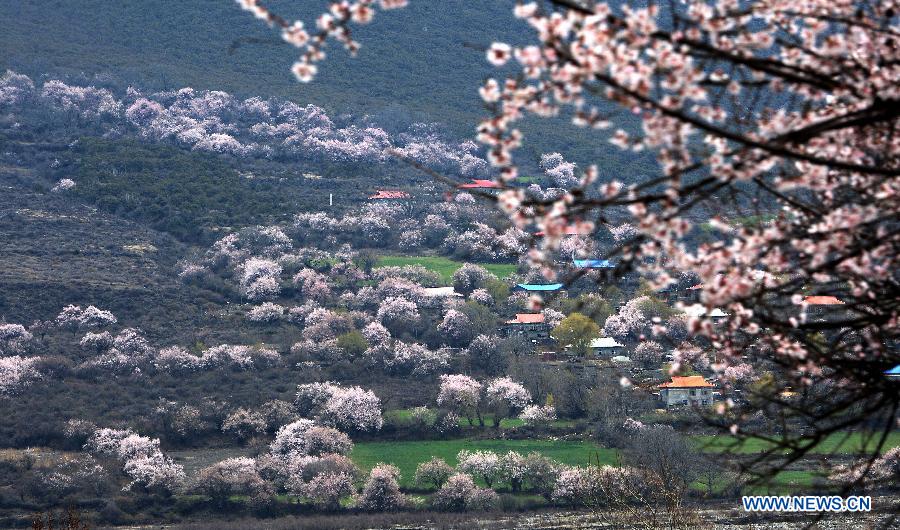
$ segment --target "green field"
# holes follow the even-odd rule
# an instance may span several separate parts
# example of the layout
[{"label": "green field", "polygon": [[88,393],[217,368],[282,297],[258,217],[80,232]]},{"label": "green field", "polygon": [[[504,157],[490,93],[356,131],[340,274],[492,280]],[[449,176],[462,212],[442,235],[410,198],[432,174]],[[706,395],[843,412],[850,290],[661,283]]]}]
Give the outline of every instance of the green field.
[{"label": "green field", "polygon": [[[413,256],[390,255],[379,257],[376,267],[415,265],[421,265],[428,269],[437,273],[441,276],[442,281],[449,284],[454,272],[462,266],[464,262],[452,260],[448,258],[436,256]],[[476,264],[483,267],[500,278],[504,278],[515,273],[517,269],[517,264],[483,263]]]},{"label": "green field", "polygon": [[510,451],[515,451],[524,454],[534,451],[569,465],[586,465],[599,459],[600,463],[612,465],[616,462],[616,451],[586,441],[521,440],[475,440],[460,439],[454,440],[383,442],[366,442],[356,444],[351,456],[354,462],[364,471],[368,471],[378,463],[382,462],[396,465],[401,470],[401,486],[411,487],[417,465],[436,456],[442,458],[453,467],[457,464],[456,456],[460,450],[490,450],[501,454]]},{"label": "green field", "polygon": [[[810,452],[816,454],[848,454],[857,453],[867,450],[874,450],[879,440],[879,435],[871,435],[867,436],[860,432],[832,434]],[[768,442],[756,439],[749,439],[744,441],[738,446],[734,446],[736,439],[727,436],[699,435],[691,437],[698,443],[698,447],[707,452],[723,452],[727,450],[740,454],[750,454],[762,452],[771,446]],[[882,449],[882,453],[894,447],[900,446],[900,432],[896,431],[889,434]]]}]

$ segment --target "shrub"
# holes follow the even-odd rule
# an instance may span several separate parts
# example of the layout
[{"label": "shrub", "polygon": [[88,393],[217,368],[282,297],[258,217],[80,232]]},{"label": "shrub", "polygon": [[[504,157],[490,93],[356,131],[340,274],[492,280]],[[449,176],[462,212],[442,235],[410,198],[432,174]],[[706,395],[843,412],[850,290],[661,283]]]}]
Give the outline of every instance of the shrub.
[{"label": "shrub", "polygon": [[398,481],[401,473],[397,467],[385,464],[378,464],[372,469],[356,504],[362,509],[369,511],[392,511],[404,507],[407,503],[406,497],[400,492]]},{"label": "shrub", "polygon": [[537,452],[530,452],[524,459],[523,466],[522,481],[532,490],[540,493],[547,498],[550,498],[554,490],[562,466],[557,462]]},{"label": "shrub", "polygon": [[563,470],[559,474],[551,497],[554,503],[570,506],[581,506],[587,504],[593,496],[594,492],[594,482],[590,470],[586,469],[573,467]]},{"label": "shrub", "polygon": [[494,510],[498,507],[500,499],[497,493],[493,490],[489,488],[476,488],[467,499],[466,504],[466,509],[470,511],[489,511]]},{"label": "shrub", "polygon": [[499,504],[499,499],[496,493],[490,489],[477,488],[471,476],[464,474],[454,474],[446,482],[432,498],[432,503],[435,509],[447,511],[486,510],[493,509]]},{"label": "shrub", "polygon": [[490,488],[492,484],[501,474],[501,464],[500,457],[495,453],[491,451],[477,451],[471,452],[467,450],[463,450],[458,453],[457,459],[459,463],[457,468],[462,472],[477,476],[483,479]]},{"label": "shrub", "polygon": [[264,433],[266,430],[267,424],[265,419],[261,413],[242,408],[238,408],[226,417],[222,425],[222,432],[232,434],[242,440]]},{"label": "shrub", "polygon": [[464,474],[455,474],[449,478],[432,498],[433,505],[436,509],[444,511],[465,511],[468,500],[474,492],[476,488],[471,476]]},{"label": "shrub", "polygon": [[217,504],[222,505],[230,496],[239,494],[259,498],[270,497],[272,493],[271,488],[262,478],[257,471],[255,461],[250,458],[243,457],[227,459],[200,470],[194,482],[194,490],[201,494],[207,495]]},{"label": "shrub", "polygon": [[453,468],[442,459],[437,457],[432,457],[430,461],[423,462],[418,465],[415,473],[415,483],[419,488],[426,489],[439,489],[454,473]]},{"label": "shrub", "polygon": [[317,475],[307,483],[303,485],[302,494],[309,498],[316,506],[329,510],[336,510],[340,505],[340,499],[348,496],[353,493],[353,480],[351,475],[344,473],[324,473]]}]

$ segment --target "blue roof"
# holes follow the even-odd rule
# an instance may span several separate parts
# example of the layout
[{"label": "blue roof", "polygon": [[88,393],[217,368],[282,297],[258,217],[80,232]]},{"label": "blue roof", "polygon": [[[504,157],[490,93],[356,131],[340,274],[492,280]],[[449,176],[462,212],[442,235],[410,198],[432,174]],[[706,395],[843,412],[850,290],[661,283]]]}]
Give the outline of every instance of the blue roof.
[{"label": "blue roof", "polygon": [[889,370],[888,370],[884,373],[889,376],[896,376],[900,377],[900,365],[898,365],[893,368]]},{"label": "blue roof", "polygon": [[582,268],[615,268],[615,264],[609,260],[593,259],[573,259],[573,263],[575,267]]},{"label": "blue roof", "polygon": [[564,285],[560,283],[556,283],[554,284],[517,284],[517,288],[528,291],[555,291],[561,289]]}]

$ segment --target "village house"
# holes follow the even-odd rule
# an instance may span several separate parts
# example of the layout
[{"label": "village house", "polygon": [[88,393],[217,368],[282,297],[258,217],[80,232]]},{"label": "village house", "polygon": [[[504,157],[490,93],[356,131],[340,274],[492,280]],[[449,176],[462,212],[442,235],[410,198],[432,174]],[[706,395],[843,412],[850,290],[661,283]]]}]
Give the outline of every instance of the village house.
[{"label": "village house", "polygon": [[550,337],[551,326],[545,322],[545,316],[541,313],[531,314],[525,313],[523,314],[516,314],[516,318],[505,322],[502,330],[507,337],[516,336],[521,336],[531,343],[548,341]]},{"label": "village house", "polygon": [[376,193],[368,197],[369,200],[405,200],[411,197],[409,193],[404,191],[396,190],[376,190]]},{"label": "village house", "polygon": [[612,261],[603,259],[576,259],[574,257],[572,261],[575,268],[594,269],[615,269],[616,265]]},{"label": "village house", "polygon": [[712,404],[713,399],[712,392],[714,385],[705,380],[702,376],[673,376],[671,381],[660,385],[660,398],[667,408],[686,406],[707,406]]},{"label": "village house", "polygon": [[464,296],[460,293],[456,292],[452,286],[446,287],[422,288],[422,295],[427,298],[461,298]]},{"label": "village house", "polygon": [[496,181],[476,179],[468,183],[461,184],[457,186],[457,189],[461,191],[473,191],[493,195],[497,194],[502,188]]},{"label": "village house", "polygon": [[889,379],[900,381],[900,365],[898,365],[893,368],[889,370],[886,371],[885,374]]},{"label": "village house", "polygon": [[560,283],[548,284],[523,284],[521,283],[516,285],[513,289],[513,291],[545,292],[557,291],[563,289],[564,284]]},{"label": "village house", "polygon": [[680,287],[674,284],[671,284],[655,292],[659,298],[665,300],[669,305],[673,305],[680,303],[687,305],[700,303],[700,296],[703,285],[699,284],[687,287]]},{"label": "village house", "polygon": [[610,260],[602,259],[575,259],[573,256],[572,263],[573,267],[577,269],[588,269],[592,271],[597,271],[603,280],[609,282],[613,281],[616,268],[616,264]]},{"label": "village house", "polygon": [[687,304],[695,304],[700,302],[700,297],[703,286],[702,284],[698,284],[689,287],[676,293],[677,301]]},{"label": "village house", "polygon": [[684,308],[685,313],[690,317],[701,318],[707,318],[716,323],[720,322],[728,317],[728,314],[718,308],[714,308],[709,310],[701,304],[694,304]]},{"label": "village house", "polygon": [[825,320],[829,318],[837,318],[843,313],[839,311],[845,303],[834,296],[822,295],[805,296],[802,301],[806,314],[816,320]]},{"label": "village house", "polygon": [[616,356],[622,356],[624,352],[625,346],[611,337],[601,337],[592,340],[589,345],[592,354],[600,358],[610,359]]}]

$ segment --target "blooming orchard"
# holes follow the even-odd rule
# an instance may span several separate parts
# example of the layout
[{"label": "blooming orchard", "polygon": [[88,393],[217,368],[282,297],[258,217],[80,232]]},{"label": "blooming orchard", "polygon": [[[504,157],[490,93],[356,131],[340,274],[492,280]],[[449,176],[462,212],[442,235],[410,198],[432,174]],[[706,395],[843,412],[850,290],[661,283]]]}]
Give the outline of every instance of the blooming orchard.
[{"label": "blooming orchard", "polygon": [[[314,105],[300,106],[292,102],[251,98],[241,100],[223,91],[199,91],[188,87],[176,90],[146,94],[132,87],[121,99],[108,89],[91,86],[77,86],[57,80],[48,80],[39,88],[26,76],[9,71],[0,76],[0,109],[27,116],[32,112],[53,113],[72,118],[72,126],[87,130],[131,134],[150,141],[167,142],[196,150],[223,154],[241,158],[262,158],[283,157],[300,160],[386,164],[392,161],[389,151],[438,169],[476,178],[486,176],[490,165],[478,153],[478,146],[473,141],[454,142],[441,135],[432,124],[416,123],[399,134],[391,135],[367,118],[354,119],[351,125],[340,127],[321,108]],[[74,179],[63,178],[51,190],[58,193],[73,189],[77,184]]]},{"label": "blooming orchard", "polygon": [[[895,223],[900,206],[897,122],[900,80],[898,2],[735,2],[730,0],[610,3],[551,0],[543,3],[518,1],[512,13],[531,27],[533,41],[515,46],[496,41],[487,48],[486,60],[501,68],[511,63],[519,71],[503,80],[487,79],[479,94],[494,113],[478,126],[478,140],[489,149],[488,159],[501,173],[496,183],[504,187],[519,176],[513,154],[524,142],[516,123],[530,115],[548,117],[568,113],[576,126],[591,127],[618,149],[655,156],[660,171],[638,182],[600,181],[600,167],[586,166],[578,182],[559,194],[536,197],[517,187],[507,187],[498,197],[499,206],[519,228],[534,226],[545,233],[529,256],[552,278],[557,274],[547,258],[573,226],[578,234],[592,233],[619,206],[629,210],[634,228],[615,232],[623,262],[635,264],[660,288],[683,271],[696,272],[703,287],[702,304],[727,310],[726,322],[716,327],[709,318],[691,318],[690,331],[706,336],[719,351],[718,371],[753,360],[775,370],[781,389],[836,383],[825,417],[843,417],[833,422],[824,421],[819,407],[806,427],[827,433],[876,416],[885,430],[895,428],[898,396],[883,372],[900,362],[897,347],[897,261],[900,236]],[[322,15],[318,42],[300,44],[306,51],[294,71],[303,82],[313,79],[324,41],[331,36],[355,51],[348,24],[369,22],[368,2],[336,5],[333,14]],[[716,215],[707,222],[717,236],[699,246],[689,241],[698,228],[690,213],[699,205],[712,205],[720,212],[722,198],[737,196],[734,211],[767,210],[770,221],[734,227]],[[839,297],[844,302],[841,314],[811,320],[799,294],[804,288]],[[608,322],[608,334],[623,336],[635,333],[637,323],[628,312]],[[280,20],[254,2],[242,2],[269,23]],[[546,163],[559,169],[562,158],[551,157]],[[725,423],[741,420],[737,409]]]}]

